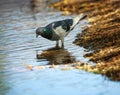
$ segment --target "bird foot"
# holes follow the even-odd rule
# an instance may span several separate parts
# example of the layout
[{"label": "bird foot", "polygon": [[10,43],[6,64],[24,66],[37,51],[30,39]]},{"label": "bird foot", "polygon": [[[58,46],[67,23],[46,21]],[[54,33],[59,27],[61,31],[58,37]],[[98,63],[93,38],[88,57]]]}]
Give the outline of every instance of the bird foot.
[{"label": "bird foot", "polygon": [[64,46],[62,46],[61,49],[64,49]]},{"label": "bird foot", "polygon": [[55,49],[59,49],[61,48],[57,45],[56,44]]}]

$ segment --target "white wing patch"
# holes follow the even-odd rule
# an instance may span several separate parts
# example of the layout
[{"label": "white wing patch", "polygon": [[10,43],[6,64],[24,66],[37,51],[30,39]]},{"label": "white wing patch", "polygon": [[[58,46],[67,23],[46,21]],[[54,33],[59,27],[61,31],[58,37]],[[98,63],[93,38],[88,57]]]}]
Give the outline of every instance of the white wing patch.
[{"label": "white wing patch", "polygon": [[65,37],[68,33],[60,26],[55,29],[53,29],[57,35],[61,38],[61,37]]}]

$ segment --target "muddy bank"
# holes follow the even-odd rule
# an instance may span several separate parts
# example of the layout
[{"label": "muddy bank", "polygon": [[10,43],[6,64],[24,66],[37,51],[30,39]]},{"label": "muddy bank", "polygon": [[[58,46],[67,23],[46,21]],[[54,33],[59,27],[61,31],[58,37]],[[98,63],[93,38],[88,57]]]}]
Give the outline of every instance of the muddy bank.
[{"label": "muddy bank", "polygon": [[[87,13],[89,17],[88,18],[88,19],[91,23],[91,27],[85,30],[81,33],[77,35],[77,39],[74,42],[75,44],[83,47],[94,52],[90,53],[89,53],[84,56],[87,57],[91,60],[95,62],[97,64],[94,66],[87,66],[90,67],[86,70],[89,71],[97,73],[100,73],[109,77],[110,79],[115,80],[120,80],[120,1],[118,0],[79,0],[70,0],[72,1],[67,0],[63,0],[63,1],[53,4],[52,3],[52,7],[56,8],[61,11],[64,13],[62,14],[68,14],[66,15],[72,14]],[[82,69],[84,69],[83,67]]]}]

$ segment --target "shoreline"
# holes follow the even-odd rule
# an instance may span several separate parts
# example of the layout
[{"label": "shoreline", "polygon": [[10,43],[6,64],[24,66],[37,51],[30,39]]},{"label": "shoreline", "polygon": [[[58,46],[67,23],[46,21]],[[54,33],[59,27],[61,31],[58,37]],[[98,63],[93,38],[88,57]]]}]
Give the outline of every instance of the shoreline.
[{"label": "shoreline", "polygon": [[118,0],[106,0],[108,1],[101,0],[95,1],[97,0],[80,0],[82,1],[76,0],[71,0],[69,3],[69,0],[65,0],[58,2],[51,5],[51,7],[55,8],[63,12],[64,15],[78,14],[81,13],[87,13],[89,17],[88,16],[88,21],[90,21],[91,25],[91,27],[87,29],[86,29],[81,33],[77,35],[77,39],[74,42],[74,44],[81,46],[87,49],[87,50],[91,50],[94,52],[86,54],[85,57],[89,58],[92,61],[96,63],[96,65],[94,66],[90,66],[89,64],[87,70],[83,67],[85,66],[83,65],[76,68],[81,69],[88,71],[95,73],[101,74],[106,76],[110,78],[109,79],[117,81],[120,81],[120,1]]}]

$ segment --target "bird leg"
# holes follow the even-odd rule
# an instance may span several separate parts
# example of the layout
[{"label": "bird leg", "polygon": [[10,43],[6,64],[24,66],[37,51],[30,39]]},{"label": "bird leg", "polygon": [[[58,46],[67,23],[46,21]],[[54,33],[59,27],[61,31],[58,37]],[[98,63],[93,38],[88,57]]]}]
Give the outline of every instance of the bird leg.
[{"label": "bird leg", "polygon": [[64,48],[64,38],[61,39],[62,45],[63,50]]},{"label": "bird leg", "polygon": [[56,43],[56,48],[59,48],[59,40],[57,40]]}]

